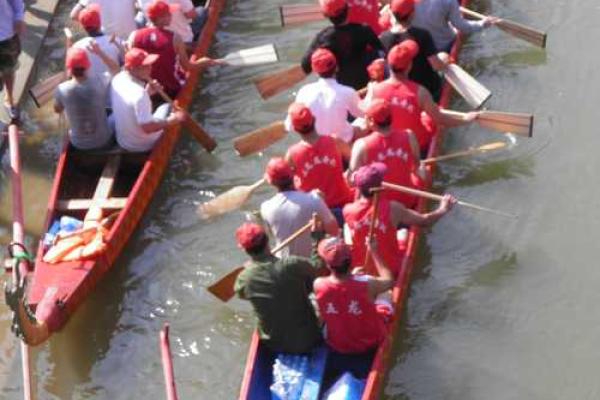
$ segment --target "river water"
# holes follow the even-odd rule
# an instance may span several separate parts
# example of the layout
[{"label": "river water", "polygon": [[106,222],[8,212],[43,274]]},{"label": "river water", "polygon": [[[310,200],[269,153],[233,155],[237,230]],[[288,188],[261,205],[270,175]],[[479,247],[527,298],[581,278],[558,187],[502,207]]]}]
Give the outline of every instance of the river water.
[{"label": "river water", "polygon": [[[472,7],[549,31],[549,43],[545,53],[494,28],[470,38],[461,54],[461,64],[494,92],[488,108],[536,114],[534,138],[519,138],[506,151],[441,163],[434,185],[470,202],[519,214],[517,221],[458,208],[428,231],[422,244],[384,398],[389,399],[600,399],[597,371],[600,330],[594,310],[600,299],[596,252],[600,220],[594,185],[599,162],[595,152],[599,96],[593,89],[598,81],[596,39],[600,34],[600,4],[594,0],[490,0],[476,3]],[[282,118],[291,93],[263,102],[252,86],[250,77],[297,62],[319,24],[283,31],[278,24],[277,0],[228,1],[211,54],[217,56],[254,45],[276,43],[282,60],[281,65],[246,68],[225,67],[209,71],[193,105],[193,113],[220,143],[214,155],[207,155],[195,141],[183,136],[164,180],[137,231],[113,269],[61,333],[32,352],[37,399],[163,399],[164,393],[157,335],[162,323],[169,321],[177,384],[182,399],[233,399],[237,395],[254,320],[249,306],[238,299],[223,305],[203,289],[245,259],[234,243],[233,230],[273,192],[262,187],[244,209],[208,222],[195,217],[197,204],[231,187],[257,181],[269,156],[283,154],[294,138],[288,138],[260,155],[239,160],[230,143],[239,134]],[[48,109],[37,111],[29,105],[27,131],[22,146],[25,175],[27,226],[30,244],[40,232],[60,141],[56,119]],[[22,391],[16,341],[8,329],[9,314],[4,307],[0,312],[0,398],[20,400]],[[507,138],[475,127],[448,131],[444,145],[445,152]],[[9,242],[10,189],[4,167],[0,180],[0,243]],[[48,68],[57,69],[60,62],[59,43],[51,43],[47,51]],[[58,33],[71,1],[65,1],[55,25]],[[452,107],[465,110],[465,104],[457,99]]]}]

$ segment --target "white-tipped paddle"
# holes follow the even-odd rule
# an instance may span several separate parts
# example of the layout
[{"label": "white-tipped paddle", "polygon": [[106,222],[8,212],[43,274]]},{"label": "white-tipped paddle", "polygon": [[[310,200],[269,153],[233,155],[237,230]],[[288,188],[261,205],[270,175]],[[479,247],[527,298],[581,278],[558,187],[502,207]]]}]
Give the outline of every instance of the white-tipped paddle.
[{"label": "white-tipped paddle", "polygon": [[271,43],[266,45],[258,46],[253,48],[245,49],[233,52],[228,54],[220,60],[229,65],[236,66],[247,66],[278,62],[279,58],[275,46]]},{"label": "white-tipped paddle", "polygon": [[491,96],[492,93],[484,86],[457,64],[451,63],[444,70],[444,77],[450,84],[465,100],[472,107],[476,109],[480,108]]},{"label": "white-tipped paddle", "polygon": [[493,142],[477,147],[472,147],[466,150],[456,152],[435,157],[428,158],[420,161],[423,164],[429,164],[452,159],[457,158],[463,157],[486,152],[499,150],[505,148],[508,144],[505,142]]}]

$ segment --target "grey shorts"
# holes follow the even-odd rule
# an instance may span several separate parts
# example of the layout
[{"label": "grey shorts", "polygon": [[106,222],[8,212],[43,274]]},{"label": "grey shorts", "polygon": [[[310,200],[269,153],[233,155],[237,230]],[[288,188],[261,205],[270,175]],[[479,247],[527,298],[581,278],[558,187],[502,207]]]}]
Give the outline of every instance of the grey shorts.
[{"label": "grey shorts", "polygon": [[20,40],[18,35],[15,35],[11,38],[0,42],[0,75],[9,74],[15,71],[18,66],[18,58],[21,51],[21,47]]}]

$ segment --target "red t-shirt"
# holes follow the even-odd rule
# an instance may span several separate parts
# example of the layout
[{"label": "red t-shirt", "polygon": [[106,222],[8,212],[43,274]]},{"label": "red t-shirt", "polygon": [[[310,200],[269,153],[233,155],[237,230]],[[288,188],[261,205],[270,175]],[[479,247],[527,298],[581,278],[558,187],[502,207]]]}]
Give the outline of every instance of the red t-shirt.
[{"label": "red t-shirt", "polygon": [[383,31],[380,26],[379,21],[379,0],[346,0],[349,7],[348,18],[348,22],[368,25],[373,30],[375,34],[379,36]]},{"label": "red t-shirt", "polygon": [[387,332],[383,317],[377,311],[376,306],[368,294],[368,276],[353,276],[345,281],[335,282],[330,278],[321,279],[315,283],[314,291],[321,316],[325,324],[325,340],[336,352],[351,354],[361,353],[371,350],[384,340]]},{"label": "red t-shirt", "polygon": [[302,141],[290,147],[288,151],[288,155],[295,165],[295,180],[296,186],[300,191],[308,192],[315,189],[319,189],[323,192],[327,206],[331,208],[340,207],[353,200],[353,193],[349,187],[343,175],[343,168],[341,156],[336,146],[335,139],[328,136],[320,136],[316,142],[312,144]]}]

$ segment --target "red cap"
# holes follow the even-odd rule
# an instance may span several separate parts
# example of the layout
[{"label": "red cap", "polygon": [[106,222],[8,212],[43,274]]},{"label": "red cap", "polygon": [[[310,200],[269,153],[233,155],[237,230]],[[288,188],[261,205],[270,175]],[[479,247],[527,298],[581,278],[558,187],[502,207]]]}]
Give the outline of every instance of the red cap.
[{"label": "red cap", "polygon": [[339,15],[347,6],[346,0],[319,0],[322,12],[326,17],[335,17]]},{"label": "red cap", "polygon": [[320,48],[315,50],[311,56],[311,66],[313,71],[318,74],[323,74],[330,73],[337,65],[337,61],[335,55],[329,50],[325,48]]},{"label": "red cap", "polygon": [[94,29],[99,29],[101,26],[101,21],[100,6],[97,4],[91,4],[85,7],[79,14],[78,20],[81,25],[87,30]]},{"label": "red cap", "polygon": [[150,54],[143,50],[138,48],[132,48],[125,54],[124,61],[124,66],[128,69],[138,67],[143,65],[146,66],[151,65],[156,62],[159,56],[155,54]]},{"label": "red cap", "polygon": [[80,48],[76,48],[72,47],[67,52],[66,61],[66,65],[67,69],[71,70],[76,68],[80,68],[87,69],[89,68],[91,64],[86,51]]},{"label": "red cap", "polygon": [[367,68],[367,70],[369,77],[372,81],[379,82],[383,81],[385,77],[385,60],[381,58],[373,61]]},{"label": "red cap", "polygon": [[363,166],[353,173],[353,181],[355,186],[359,188],[363,192],[380,186],[388,169],[386,165],[380,162],[375,162],[368,165]]},{"label": "red cap", "polygon": [[314,121],[314,117],[310,109],[301,103],[292,103],[288,109],[288,113],[293,127],[297,132],[302,133],[308,133],[307,130],[313,125]]},{"label": "red cap", "polygon": [[380,125],[386,122],[390,119],[391,115],[391,107],[389,102],[385,100],[381,99],[373,99],[369,105],[365,113],[367,117],[372,119],[376,124]]},{"label": "red cap", "polygon": [[393,47],[389,52],[387,58],[388,63],[393,70],[405,70],[410,64],[419,51],[418,43],[411,39],[408,39]]},{"label": "red cap", "polygon": [[392,0],[391,5],[390,3],[390,8],[393,14],[400,16],[401,18],[405,18],[414,12],[416,0]]},{"label": "red cap", "polygon": [[330,237],[332,238],[327,238],[321,241],[318,246],[318,255],[324,260],[328,267],[335,269],[343,264],[351,258],[351,253],[350,248],[340,237]]},{"label": "red cap", "polygon": [[164,16],[171,14],[171,9],[168,3],[161,0],[157,0],[147,6],[146,11],[147,16],[152,20]]},{"label": "red cap", "polygon": [[263,227],[255,223],[245,223],[236,230],[236,238],[239,246],[246,250],[254,248],[264,240],[266,233]]},{"label": "red cap", "polygon": [[287,181],[293,179],[293,172],[290,166],[283,158],[279,157],[273,157],[268,163],[266,168],[265,177],[269,183],[276,185]]}]

